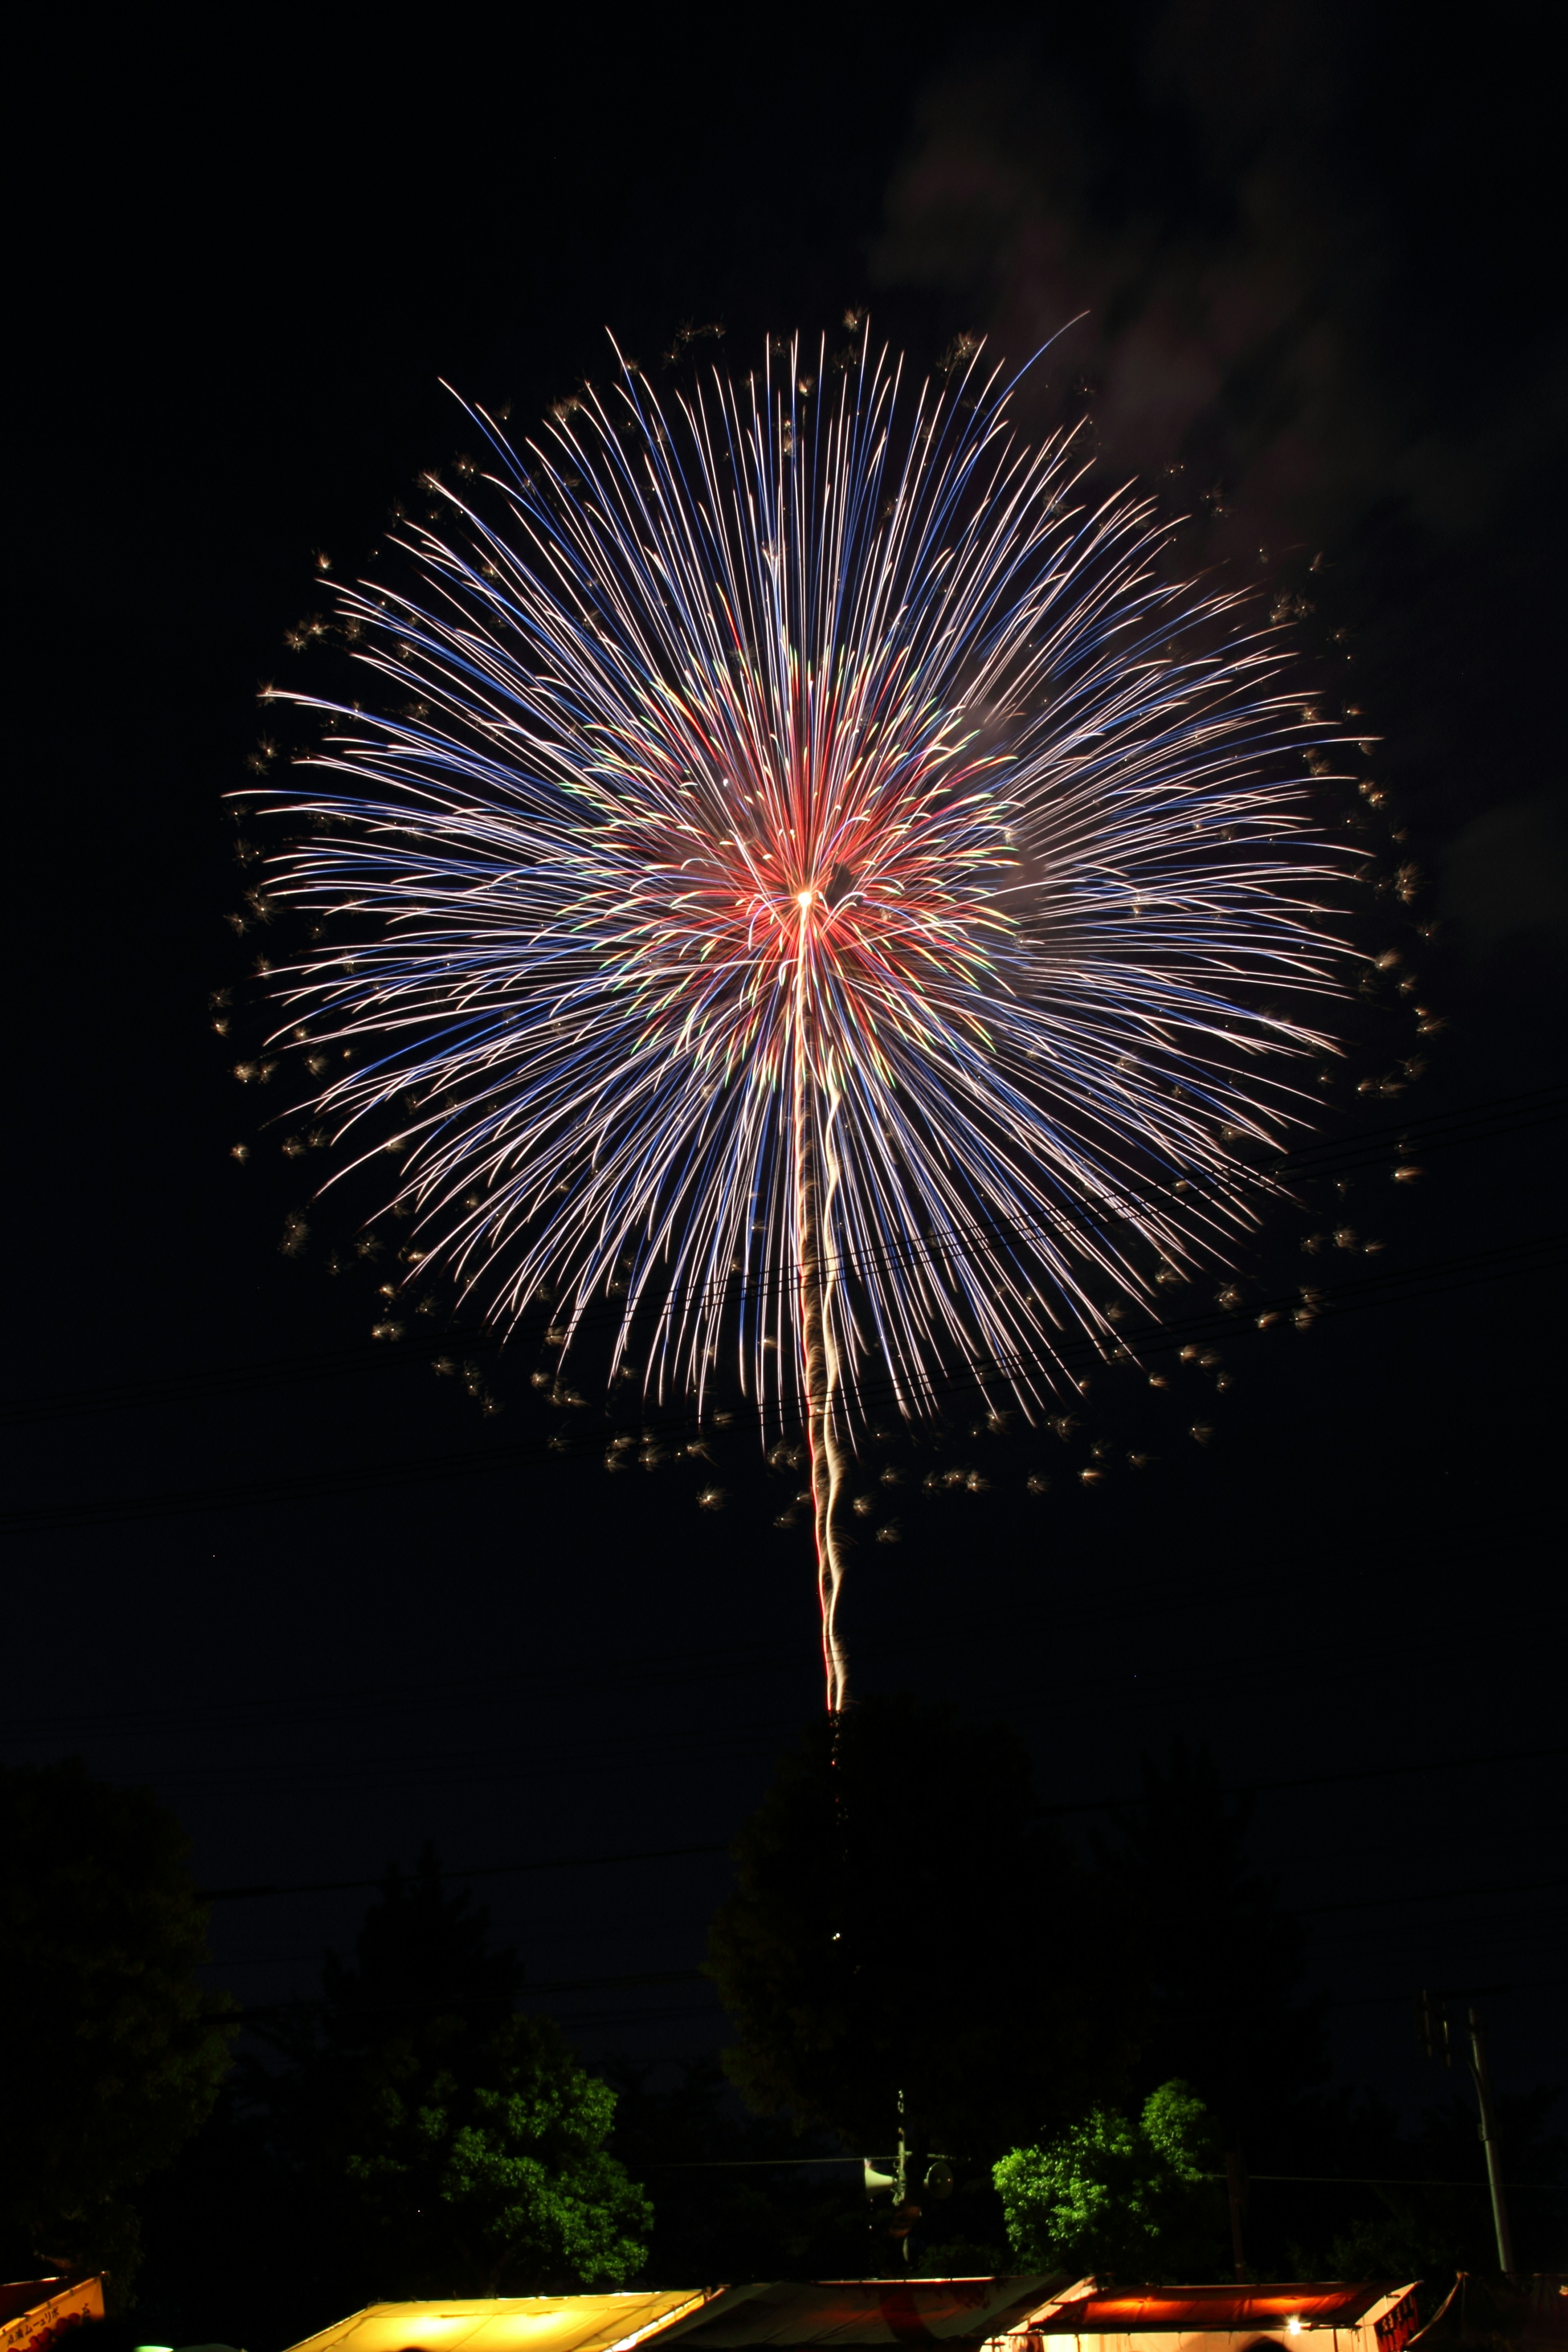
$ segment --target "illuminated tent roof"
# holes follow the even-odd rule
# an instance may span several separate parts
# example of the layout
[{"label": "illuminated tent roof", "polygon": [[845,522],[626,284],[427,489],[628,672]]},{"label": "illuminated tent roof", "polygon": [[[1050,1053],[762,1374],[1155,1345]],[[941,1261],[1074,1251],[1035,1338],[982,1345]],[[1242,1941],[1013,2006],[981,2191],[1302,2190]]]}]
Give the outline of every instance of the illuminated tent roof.
[{"label": "illuminated tent roof", "polygon": [[294,2352],[624,2352],[645,2343],[647,2351],[752,2352],[911,2352],[941,2346],[947,2352],[1254,2352],[1271,2339],[1284,2352],[1296,2336],[1333,2333],[1333,2352],[1403,2352],[1415,2326],[1415,2302],[1409,2285],[1385,2283],[1100,2288],[1095,2279],[1058,2275],[754,2284],[713,2289],[374,2305],[292,2348]]},{"label": "illuminated tent roof", "polygon": [[871,2347],[944,2344],[960,2352],[1005,2333],[1071,2283],[1062,2275],[952,2280],[831,2282],[803,2284],[766,2282],[731,2288],[371,2305],[292,2348],[292,2352],[623,2352],[646,2338],[681,2339],[681,2352],[737,2352],[737,2347]]},{"label": "illuminated tent roof", "polygon": [[1070,2284],[1070,2273],[1034,2276],[761,2284],[730,2288],[679,2329],[683,2352],[740,2352],[740,2347],[848,2347],[982,2344],[1025,2323],[1030,2314]]},{"label": "illuminated tent roof", "polygon": [[1315,2328],[1349,2329],[1363,2326],[1377,2306],[1394,2307],[1411,2291],[1408,2283],[1366,2282],[1356,2284],[1283,2283],[1255,2286],[1212,2284],[1099,2289],[1093,2280],[1082,2282],[1046,2309],[1037,2310],[1026,2324],[1031,2332],[1058,2335],[1275,2331],[1297,2322],[1291,2333]]},{"label": "illuminated tent roof", "polygon": [[712,2290],[685,2289],[521,2298],[451,2299],[440,2302],[375,2303],[292,2347],[294,2352],[620,2352],[713,2300]]}]

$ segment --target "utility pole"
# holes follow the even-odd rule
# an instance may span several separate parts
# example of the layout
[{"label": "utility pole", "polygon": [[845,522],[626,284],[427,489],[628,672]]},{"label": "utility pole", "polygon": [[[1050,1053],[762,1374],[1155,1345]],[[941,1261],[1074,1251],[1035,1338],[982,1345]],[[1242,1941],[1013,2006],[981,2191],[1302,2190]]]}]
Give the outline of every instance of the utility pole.
[{"label": "utility pole", "polygon": [[1225,2158],[1235,2273],[1237,2284],[1246,2284],[1247,2280],[1244,2249],[1243,2221],[1246,2200],[1245,2179],[1238,2152],[1227,2149]]},{"label": "utility pole", "polygon": [[918,2181],[910,2182],[910,2151],[906,2133],[904,2093],[898,2092],[898,2144],[892,2172],[885,2172],[869,2157],[862,2159],[863,2184],[868,2200],[873,2202],[885,2195],[891,2197],[891,2210],[885,2235],[897,2242],[906,2266],[919,2252],[916,2235],[928,2204],[943,2201],[952,2195],[956,2179],[949,2158],[925,2149],[923,2173]]},{"label": "utility pole", "polygon": [[897,2095],[899,2123],[897,2150],[893,2173],[886,2174],[878,2169],[870,2158],[863,2158],[863,2177],[867,2198],[872,2200],[890,2191],[891,2216],[887,2233],[897,2242],[906,2264],[910,2258],[909,2235],[921,2218],[921,2209],[913,2204],[909,2196],[908,2160],[909,2154],[906,2138],[904,2094],[900,2088]]},{"label": "utility pole", "polygon": [[[1484,2149],[1500,2266],[1505,2275],[1513,2275],[1514,2256],[1502,2175],[1501,2153],[1493,2114],[1489,2079],[1486,2066],[1483,2032],[1479,2010],[1472,2001],[1468,2011],[1471,2054],[1469,2067],[1476,2088],[1479,2115],[1479,2135]],[[1426,2055],[1451,2068],[1453,2061],[1448,2021],[1441,1995],[1436,2000],[1423,1990],[1418,2005],[1418,2029]]]},{"label": "utility pole", "polygon": [[1513,2275],[1514,2257],[1502,2176],[1501,2155],[1493,2116],[1489,2081],[1486,2067],[1483,2034],[1478,2008],[1472,2004],[1468,2011],[1471,2050],[1471,2070],[1476,2085],[1480,2118],[1480,2135],[1485,2151],[1500,2266],[1505,2275]]}]

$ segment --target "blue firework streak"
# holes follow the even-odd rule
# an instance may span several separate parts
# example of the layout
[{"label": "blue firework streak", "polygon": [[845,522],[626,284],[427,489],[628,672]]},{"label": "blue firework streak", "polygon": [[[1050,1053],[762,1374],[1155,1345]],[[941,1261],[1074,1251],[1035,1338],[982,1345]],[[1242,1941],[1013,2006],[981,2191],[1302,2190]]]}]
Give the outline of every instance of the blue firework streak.
[{"label": "blue firework streak", "polygon": [[1167,530],[1134,494],[1089,502],[1071,436],[1031,448],[1014,436],[997,376],[906,391],[898,363],[867,345],[831,391],[782,363],[661,405],[632,366],[518,453],[482,415],[491,470],[439,493],[443,520],[403,531],[416,584],[339,591],[340,621],[377,685],[368,709],[311,701],[328,723],[294,814],[331,822],[274,861],[279,889],[331,923],[327,944],[280,979],[300,1051],[348,1046],[355,1063],[315,1097],[340,1142],[381,1151],[393,1116],[403,1206],[428,1255],[506,1320],[545,1298],[569,1348],[590,1309],[617,1300],[616,1367],[635,1353],[651,1394],[696,1393],[731,1366],[766,1410],[800,1416],[811,1455],[830,1706],[844,1701],[837,1504],[858,1402],[870,1387],[918,1415],[958,1370],[1036,1410],[1058,1381],[1057,1340],[1085,1329],[1110,1344],[1117,1303],[1154,1304],[1153,1265],[1221,1261],[1254,1213],[1235,1150],[1311,1115],[1294,1067],[1324,1047],[1311,1003],[1338,992],[1344,952],[1316,900],[1336,861],[1311,833],[1302,757],[1323,735],[1284,687],[1278,637],[1243,627],[1233,598],[1167,576]]}]

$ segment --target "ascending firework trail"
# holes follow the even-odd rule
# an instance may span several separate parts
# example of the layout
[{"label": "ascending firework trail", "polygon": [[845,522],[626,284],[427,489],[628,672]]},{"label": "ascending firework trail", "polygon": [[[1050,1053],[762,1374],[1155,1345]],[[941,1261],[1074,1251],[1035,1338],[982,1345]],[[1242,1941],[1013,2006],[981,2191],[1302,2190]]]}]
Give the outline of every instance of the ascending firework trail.
[{"label": "ascending firework trail", "polygon": [[1309,1022],[1312,1001],[1337,993],[1344,950],[1314,898],[1337,860],[1311,834],[1303,758],[1326,738],[1284,686],[1277,635],[1240,627],[1234,598],[1166,577],[1166,531],[1135,496],[1088,499],[1071,436],[1030,449],[1013,436],[996,375],[906,394],[898,365],[863,342],[837,376],[799,358],[660,404],[629,364],[611,396],[587,393],[521,453],[478,415],[490,455],[400,531],[413,584],[339,590],[342,634],[380,683],[363,706],[297,698],[324,720],[306,790],[283,798],[307,832],[273,861],[279,887],[313,913],[319,944],[278,980],[321,1118],[360,1162],[391,1144],[421,1251],[508,1321],[543,1300],[565,1351],[595,1302],[616,1299],[613,1373],[637,1359],[649,1396],[705,1392],[727,1359],[769,1421],[801,1424],[809,1454],[829,1707],[845,1704],[839,1504],[865,1368],[907,1415],[928,1411],[942,1376],[983,1367],[991,1393],[1036,1411],[1059,1382],[1058,1339],[1086,1330],[1109,1349],[1121,1308],[1155,1304],[1158,1272],[1219,1261],[1253,1214],[1236,1146],[1279,1139],[1312,1114],[1294,1072],[1326,1043]]}]

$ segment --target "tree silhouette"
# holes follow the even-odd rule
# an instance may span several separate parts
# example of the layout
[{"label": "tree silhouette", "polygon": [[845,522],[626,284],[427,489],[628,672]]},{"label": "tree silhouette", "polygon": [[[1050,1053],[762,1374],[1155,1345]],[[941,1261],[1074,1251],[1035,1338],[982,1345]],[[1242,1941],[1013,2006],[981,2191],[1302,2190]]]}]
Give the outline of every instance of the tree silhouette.
[{"label": "tree silhouette", "polygon": [[147,1791],[93,1781],[75,1759],[47,1768],[0,1767],[0,2074],[12,2126],[0,2136],[0,2230],[13,2276],[37,2267],[110,2270],[115,2300],[127,2299],[141,2253],[136,2193],[144,2179],[172,2160],[210,2112],[228,2062],[226,2003],[199,1989],[194,1970],[205,1955],[206,1916],[185,1871],[186,1839],[178,1822]]},{"label": "tree silhouette", "polygon": [[1088,1998],[1078,1963],[1089,1946],[1072,1926],[1083,1876],[1035,1804],[1026,1752],[1008,1730],[966,1727],[950,1708],[905,1697],[871,1698],[808,1731],[737,1843],[738,1885],[710,1926],[709,1965],[737,2034],[725,2068],[753,2107],[826,2126],[860,2150],[886,2154],[897,2137],[900,2093],[912,2147],[990,2164],[1005,2149],[1080,2114],[1117,2067],[1116,2036],[1102,2022],[1108,2005]]},{"label": "tree silhouette", "polygon": [[365,1916],[352,1963],[327,1955],[321,2001],[294,2004],[268,2036],[284,2064],[249,2072],[244,2084],[281,2173],[305,2192],[318,2236],[324,2221],[342,2294],[363,2299],[555,2291],[619,2284],[640,2266],[650,2214],[645,2198],[605,2147],[614,2121],[615,2092],[576,2063],[555,2021],[515,2011],[522,1974],[515,1953],[490,1948],[487,1915],[444,1890],[434,1852],[426,1848],[412,1878],[392,1869]]},{"label": "tree silhouette", "polygon": [[1186,2081],[1212,2113],[1222,2147],[1258,2150],[1289,2129],[1291,2111],[1328,2078],[1323,2003],[1302,1996],[1301,1931],[1279,1906],[1275,1884],[1254,1868],[1247,1851],[1250,1807],[1223,1793],[1208,1751],[1177,1739],[1164,1760],[1142,1757],[1142,1802],[1124,1810],[1096,1853],[1107,1923],[1139,1954],[1136,2083],[1144,2095],[1175,2076]]}]

